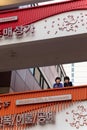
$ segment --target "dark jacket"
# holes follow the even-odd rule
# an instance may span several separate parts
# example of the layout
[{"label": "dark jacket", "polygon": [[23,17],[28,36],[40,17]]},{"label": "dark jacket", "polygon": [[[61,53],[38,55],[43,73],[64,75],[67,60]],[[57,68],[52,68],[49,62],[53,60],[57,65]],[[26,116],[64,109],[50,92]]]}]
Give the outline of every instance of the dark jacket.
[{"label": "dark jacket", "polygon": [[64,87],[74,86],[72,84],[72,82],[68,82],[70,83],[64,83]]}]

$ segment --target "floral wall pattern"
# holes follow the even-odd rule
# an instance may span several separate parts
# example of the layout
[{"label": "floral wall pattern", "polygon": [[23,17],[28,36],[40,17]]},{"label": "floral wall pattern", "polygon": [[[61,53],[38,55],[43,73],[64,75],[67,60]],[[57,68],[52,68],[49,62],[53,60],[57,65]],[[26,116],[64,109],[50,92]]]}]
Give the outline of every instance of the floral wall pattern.
[{"label": "floral wall pattern", "polygon": [[76,109],[72,109],[70,112],[66,112],[66,115],[70,115],[71,113],[72,117],[72,121],[71,121],[67,118],[66,117],[65,121],[70,124],[71,127],[76,127],[74,128],[78,129],[83,126],[87,126],[87,107],[86,107],[83,105],[78,105]]},{"label": "floral wall pattern", "polygon": [[[56,29],[55,30],[54,34],[56,34],[60,32],[66,31],[67,32],[76,32],[80,29],[79,28],[83,27],[81,28],[85,27],[86,31],[87,29],[87,13],[85,12],[79,12],[78,10],[78,15],[75,11],[72,15],[72,12],[67,14],[67,12],[65,16],[65,14],[62,14],[63,17],[60,16],[60,15],[55,18],[57,19],[53,19],[51,22],[51,25],[50,25],[52,29]],[[47,32],[47,34],[53,33],[51,31],[51,29],[50,31],[47,25],[48,22],[50,21],[49,18],[44,20],[45,24],[44,28]]]}]

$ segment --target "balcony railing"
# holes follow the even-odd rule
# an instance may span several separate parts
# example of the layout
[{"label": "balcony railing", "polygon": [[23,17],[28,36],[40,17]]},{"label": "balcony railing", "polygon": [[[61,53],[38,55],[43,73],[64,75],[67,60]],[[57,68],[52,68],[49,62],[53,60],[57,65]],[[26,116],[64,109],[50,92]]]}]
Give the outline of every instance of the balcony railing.
[{"label": "balcony railing", "polygon": [[[33,91],[18,93],[13,93],[0,95],[0,108],[1,106],[0,112],[0,116],[11,114],[22,113],[22,112],[31,111],[35,111],[39,109],[43,109],[47,107],[57,106],[59,111],[60,110],[61,110],[66,108],[75,103],[79,101],[83,101],[87,100],[87,85],[85,86],[80,86],[70,87],[58,89],[52,89]],[[34,101],[32,104],[28,104],[24,105],[24,104],[17,106],[16,101],[19,100],[25,100],[26,102],[26,99],[30,100],[30,99],[33,101],[37,99],[38,97],[39,101],[43,97],[44,99],[48,97],[48,100],[50,100],[50,97],[60,96],[60,95],[62,96],[67,95],[71,95],[72,97],[72,99],[70,100],[66,100],[66,99],[62,101],[63,100],[57,101],[48,102],[46,101],[47,102],[37,103],[35,105]],[[10,105],[6,108],[4,108],[4,105],[1,105],[7,102],[10,102]],[[32,100],[33,97],[34,100]],[[54,110],[54,107],[53,108]]]}]

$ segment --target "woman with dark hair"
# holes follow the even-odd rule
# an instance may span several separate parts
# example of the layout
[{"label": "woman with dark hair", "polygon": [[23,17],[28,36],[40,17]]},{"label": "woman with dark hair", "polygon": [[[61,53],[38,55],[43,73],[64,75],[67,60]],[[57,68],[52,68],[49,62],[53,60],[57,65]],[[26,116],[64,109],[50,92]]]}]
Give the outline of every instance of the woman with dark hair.
[{"label": "woman with dark hair", "polygon": [[61,78],[60,77],[56,77],[55,82],[53,86],[53,88],[62,88],[63,86],[63,84],[61,82]]},{"label": "woman with dark hair", "polygon": [[64,76],[64,87],[74,86],[72,84],[72,82],[70,82],[70,79],[67,75],[65,78]]}]

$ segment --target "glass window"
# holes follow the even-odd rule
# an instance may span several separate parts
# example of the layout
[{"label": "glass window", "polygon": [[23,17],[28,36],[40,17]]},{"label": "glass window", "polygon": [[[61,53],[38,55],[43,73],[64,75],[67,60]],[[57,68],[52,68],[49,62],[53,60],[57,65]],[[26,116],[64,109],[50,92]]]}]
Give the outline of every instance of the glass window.
[{"label": "glass window", "polygon": [[74,68],[73,67],[71,71],[74,72]]},{"label": "glass window", "polygon": [[74,67],[74,63],[72,63],[71,66]]},{"label": "glass window", "polygon": [[35,73],[34,74],[35,78],[40,85],[40,72],[37,67],[36,69],[35,67]]},{"label": "glass window", "polygon": [[71,76],[74,77],[74,73],[73,72]]},{"label": "glass window", "polygon": [[42,89],[45,89],[50,88],[50,87],[43,75],[39,68],[31,68],[28,70],[30,70],[32,74],[35,78],[38,83]]},{"label": "glass window", "polygon": [[9,88],[11,87],[0,87],[0,94],[7,93],[9,93]]},{"label": "glass window", "polygon": [[29,69],[33,76],[34,74],[34,68],[31,68]]},{"label": "glass window", "polygon": [[72,83],[74,83],[74,79],[72,79]]},{"label": "glass window", "polygon": [[41,88],[43,88],[44,82],[43,76],[41,74],[40,79],[40,84]]},{"label": "glass window", "polygon": [[44,79],[44,84],[43,89],[47,89],[48,87],[48,85],[46,81]]}]

